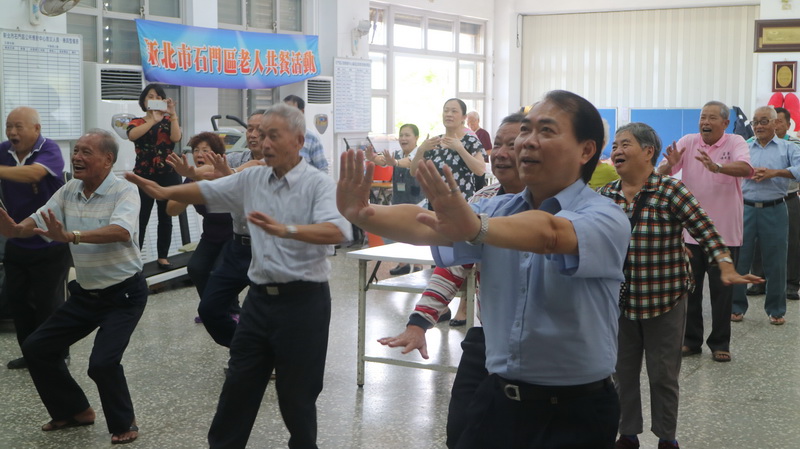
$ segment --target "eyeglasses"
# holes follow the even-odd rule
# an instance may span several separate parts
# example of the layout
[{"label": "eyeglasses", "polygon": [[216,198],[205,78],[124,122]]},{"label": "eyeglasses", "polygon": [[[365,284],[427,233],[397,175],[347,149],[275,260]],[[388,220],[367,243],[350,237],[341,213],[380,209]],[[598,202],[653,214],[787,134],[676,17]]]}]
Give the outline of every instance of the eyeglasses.
[{"label": "eyeglasses", "polygon": [[760,120],[754,120],[751,122],[753,126],[754,125],[760,125],[764,126],[768,125],[771,121],[772,120],[768,119],[765,118]]}]

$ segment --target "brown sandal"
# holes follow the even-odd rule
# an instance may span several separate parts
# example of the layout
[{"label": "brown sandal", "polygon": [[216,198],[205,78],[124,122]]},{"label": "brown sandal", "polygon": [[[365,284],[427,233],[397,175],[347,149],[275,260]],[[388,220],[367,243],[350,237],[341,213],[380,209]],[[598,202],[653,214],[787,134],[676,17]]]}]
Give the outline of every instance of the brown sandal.
[{"label": "brown sandal", "polygon": [[739,322],[743,321],[744,314],[742,313],[732,313],[730,318],[731,322]]},{"label": "brown sandal", "polygon": [[729,351],[718,350],[712,352],[712,359],[717,362],[730,362],[732,359],[731,355]]}]

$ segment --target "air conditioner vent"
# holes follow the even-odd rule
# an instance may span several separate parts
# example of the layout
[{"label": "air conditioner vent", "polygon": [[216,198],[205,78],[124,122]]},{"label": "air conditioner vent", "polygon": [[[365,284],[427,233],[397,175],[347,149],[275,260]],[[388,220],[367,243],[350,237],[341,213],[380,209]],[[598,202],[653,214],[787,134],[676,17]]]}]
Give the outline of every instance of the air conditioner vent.
[{"label": "air conditioner vent", "polygon": [[138,101],[142,88],[142,74],[140,71],[128,70],[121,70],[101,69],[101,100],[131,100]]},{"label": "air conditioner vent", "polygon": [[330,80],[320,79],[307,79],[308,99],[305,101],[310,104],[328,104],[332,103],[332,84]]}]

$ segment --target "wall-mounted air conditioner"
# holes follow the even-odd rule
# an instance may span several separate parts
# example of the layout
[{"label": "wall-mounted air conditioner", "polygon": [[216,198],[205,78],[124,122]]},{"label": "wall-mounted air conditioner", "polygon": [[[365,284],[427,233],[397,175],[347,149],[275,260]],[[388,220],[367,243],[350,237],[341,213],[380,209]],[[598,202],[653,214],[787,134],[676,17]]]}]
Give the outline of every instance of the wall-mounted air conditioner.
[{"label": "wall-mounted air conditioner", "polygon": [[315,131],[319,136],[329,163],[329,172],[333,174],[334,157],[333,105],[332,101],[333,95],[332,76],[319,76],[296,83],[280,87],[281,99],[291,94],[299,96],[305,100],[305,116],[307,128]]},{"label": "wall-mounted air conditioner", "polygon": [[143,116],[143,112],[138,104],[138,98],[144,86],[144,78],[140,66],[103,64],[91,62],[84,62],[84,86],[86,114],[85,119],[86,129],[99,128],[110,131],[117,138],[120,149],[118,159],[114,167],[115,172],[129,171],[133,169],[135,158],[134,146],[131,142],[118,136],[112,126],[112,117],[116,114],[126,113],[138,117]]}]

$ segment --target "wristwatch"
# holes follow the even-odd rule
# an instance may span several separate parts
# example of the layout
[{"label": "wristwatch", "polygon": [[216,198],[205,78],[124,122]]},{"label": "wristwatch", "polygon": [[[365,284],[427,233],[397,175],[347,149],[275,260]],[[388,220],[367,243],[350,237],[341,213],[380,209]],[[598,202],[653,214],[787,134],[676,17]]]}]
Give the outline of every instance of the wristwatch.
[{"label": "wristwatch", "polygon": [[722,168],[722,164],[718,163],[715,163],[716,167],[716,169],[714,173],[720,173],[720,172]]},{"label": "wristwatch", "polygon": [[287,225],[286,228],[286,236],[287,238],[291,238],[298,233],[298,230],[296,226],[292,225]]},{"label": "wristwatch", "polygon": [[80,231],[76,230],[73,230],[72,232],[74,236],[73,239],[73,244],[77,245],[79,244],[81,239],[81,235]]},{"label": "wristwatch", "polygon": [[486,213],[482,213],[477,215],[480,220],[480,229],[477,235],[473,239],[466,242],[468,245],[475,246],[482,244],[485,239],[488,232],[489,222],[489,217]]},{"label": "wristwatch", "polygon": [[733,264],[733,261],[731,257],[730,256],[726,256],[717,260],[718,265],[720,263],[726,262],[732,264]]}]

